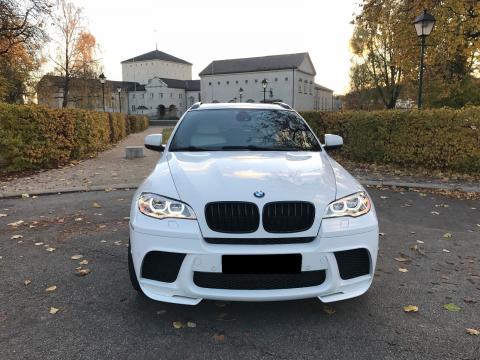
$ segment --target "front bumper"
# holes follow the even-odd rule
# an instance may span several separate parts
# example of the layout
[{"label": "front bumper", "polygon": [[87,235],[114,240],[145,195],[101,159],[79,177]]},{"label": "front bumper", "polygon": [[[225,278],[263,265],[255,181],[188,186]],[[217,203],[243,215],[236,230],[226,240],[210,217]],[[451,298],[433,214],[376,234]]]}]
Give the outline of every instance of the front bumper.
[{"label": "front bumper", "polygon": [[[372,283],[378,249],[378,227],[375,214],[372,212],[357,219],[346,218],[324,219],[318,236],[311,242],[303,244],[261,245],[232,245],[210,244],[205,242],[196,221],[188,220],[158,220],[138,214],[133,218],[130,227],[131,250],[135,271],[142,291],[150,298],[160,301],[194,305],[205,299],[240,301],[267,301],[288,300],[317,297],[324,302],[336,301],[358,296],[366,292]],[[207,288],[197,286],[194,281],[194,272],[222,273],[222,255],[243,255],[258,254],[302,254],[301,271],[325,270],[325,281],[319,285],[299,288],[264,290],[238,290]],[[170,283],[141,278],[142,263],[146,254],[153,251],[160,251],[186,254],[178,273],[176,280]],[[334,252],[366,248],[370,258],[370,270],[368,274],[345,280],[341,278]]]}]

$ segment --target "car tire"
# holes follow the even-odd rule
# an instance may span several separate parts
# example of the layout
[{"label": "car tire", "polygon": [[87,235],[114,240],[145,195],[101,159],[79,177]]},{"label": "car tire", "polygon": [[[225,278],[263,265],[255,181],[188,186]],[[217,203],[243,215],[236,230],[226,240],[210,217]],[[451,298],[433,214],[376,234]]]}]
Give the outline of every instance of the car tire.
[{"label": "car tire", "polygon": [[130,245],[129,243],[128,250],[128,265],[130,280],[133,288],[137,291],[141,293],[143,293],[140,287],[135,271],[133,263],[133,258],[132,258]]}]

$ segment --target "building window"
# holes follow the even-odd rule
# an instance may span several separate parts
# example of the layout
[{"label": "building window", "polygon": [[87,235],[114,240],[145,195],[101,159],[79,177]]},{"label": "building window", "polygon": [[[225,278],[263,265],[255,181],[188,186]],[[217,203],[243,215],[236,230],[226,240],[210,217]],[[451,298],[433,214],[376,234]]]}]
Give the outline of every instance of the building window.
[{"label": "building window", "polygon": [[151,96],[152,99],[154,96],[154,94],[153,93],[150,94]]},{"label": "building window", "polygon": [[179,95],[179,99],[182,99],[182,95],[184,95],[180,93]]},{"label": "building window", "polygon": [[226,81],[226,84],[229,85],[229,81]]},{"label": "building window", "polygon": [[258,83],[258,79],[255,79],[254,82],[257,83]]},{"label": "building window", "polygon": [[141,94],[141,98],[144,99],[144,94]]},{"label": "building window", "polygon": [[299,79],[298,90],[299,93],[302,93],[302,79]]},{"label": "building window", "polygon": [[135,105],[132,105],[132,111],[135,111]]},{"label": "building window", "polygon": [[135,99],[136,97],[135,93],[134,95],[133,93],[132,98]]},{"label": "building window", "polygon": [[159,94],[160,98],[164,99],[163,98],[163,93],[161,93]]},{"label": "building window", "polygon": [[237,80],[234,82],[237,84],[240,82]]},{"label": "building window", "polygon": [[208,83],[210,87],[212,84],[211,82]]},{"label": "building window", "polygon": [[170,98],[173,98],[173,93],[170,93]]},{"label": "building window", "polygon": [[304,85],[304,93],[307,94],[307,80],[305,80]]},{"label": "building window", "polygon": [[219,85],[222,83],[219,81],[216,83]]},{"label": "building window", "polygon": [[288,77],[285,77],[285,81],[288,81]]},{"label": "building window", "polygon": [[278,78],[274,78],[274,81],[277,82],[278,80]]},{"label": "building window", "polygon": [[245,80],[245,84],[248,84],[248,80]]}]

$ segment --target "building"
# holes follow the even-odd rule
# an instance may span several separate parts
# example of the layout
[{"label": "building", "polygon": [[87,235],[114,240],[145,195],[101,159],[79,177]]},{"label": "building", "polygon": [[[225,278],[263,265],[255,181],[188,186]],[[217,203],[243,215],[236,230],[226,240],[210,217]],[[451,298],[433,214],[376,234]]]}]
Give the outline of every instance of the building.
[{"label": "building", "polygon": [[[289,54],[226,60],[215,60],[199,73],[200,80],[192,80],[192,64],[186,61],[158,50],[155,50],[144,54],[122,61],[122,81],[113,81],[107,80],[103,86],[98,79],[70,79],[69,107],[77,107],[103,111],[105,102],[105,111],[120,111],[125,113],[147,115],[153,119],[178,119],[194,102],[285,102],[300,111],[311,110],[330,111],[334,109],[333,91],[314,82],[316,71],[308,53]],[[57,108],[62,107],[64,77],[47,75],[42,78],[38,87],[38,102]]]},{"label": "building", "polygon": [[[203,102],[270,102],[281,101],[287,103],[299,111],[308,110],[332,110],[333,91],[315,83],[316,71],[308,53],[291,54],[224,60],[217,60],[212,62],[199,74],[200,78],[201,97]],[[266,87],[261,86],[264,79],[268,82]]]}]

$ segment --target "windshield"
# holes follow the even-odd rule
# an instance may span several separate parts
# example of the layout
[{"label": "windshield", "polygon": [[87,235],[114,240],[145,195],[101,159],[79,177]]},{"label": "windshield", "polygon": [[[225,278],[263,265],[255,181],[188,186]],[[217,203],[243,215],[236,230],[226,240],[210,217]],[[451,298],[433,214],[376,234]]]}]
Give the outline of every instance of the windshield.
[{"label": "windshield", "polygon": [[219,151],[252,150],[298,151],[317,151],[321,149],[318,142],[303,120],[295,112],[283,110],[235,109],[220,109],[216,110],[197,110],[188,112],[185,116],[174,135],[169,151]]}]

